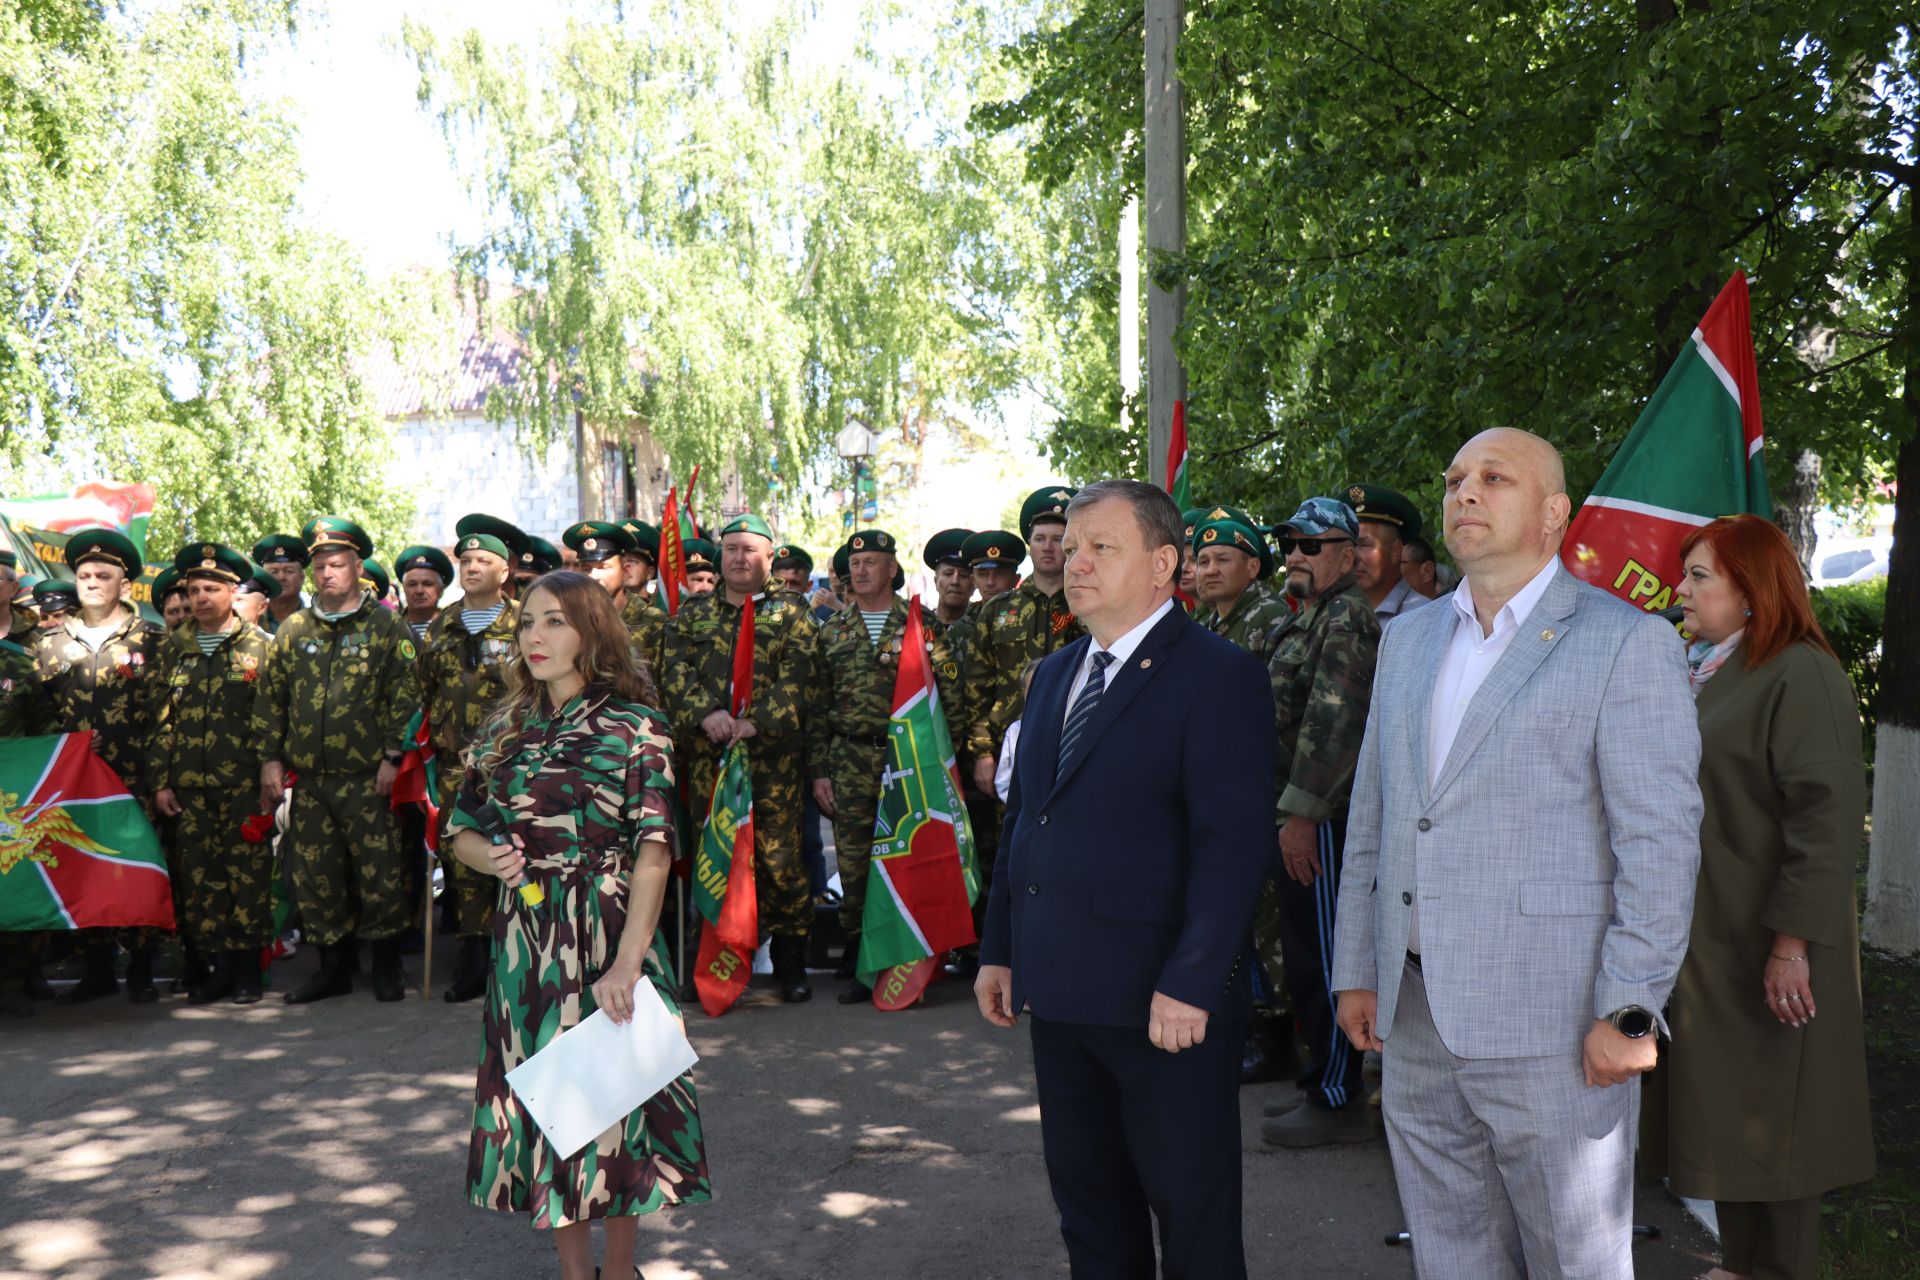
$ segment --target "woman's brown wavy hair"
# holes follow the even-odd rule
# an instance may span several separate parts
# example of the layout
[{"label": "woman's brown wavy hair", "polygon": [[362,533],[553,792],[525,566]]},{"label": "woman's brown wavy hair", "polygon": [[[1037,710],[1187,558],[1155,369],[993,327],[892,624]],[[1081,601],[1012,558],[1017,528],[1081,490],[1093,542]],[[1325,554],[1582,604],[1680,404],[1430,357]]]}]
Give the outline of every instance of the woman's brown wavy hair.
[{"label": "woman's brown wavy hair", "polygon": [[[520,594],[522,626],[534,594],[543,592],[554,597],[568,623],[582,638],[575,665],[589,686],[607,686],[618,700],[657,708],[659,696],[645,662],[632,651],[630,633],[605,589],[586,575],[570,570],[554,570],[532,581]],[[506,673],[507,691],[489,715],[466,755],[463,763],[486,774],[500,762],[546,695],[545,683],[533,676],[518,646]]]}]

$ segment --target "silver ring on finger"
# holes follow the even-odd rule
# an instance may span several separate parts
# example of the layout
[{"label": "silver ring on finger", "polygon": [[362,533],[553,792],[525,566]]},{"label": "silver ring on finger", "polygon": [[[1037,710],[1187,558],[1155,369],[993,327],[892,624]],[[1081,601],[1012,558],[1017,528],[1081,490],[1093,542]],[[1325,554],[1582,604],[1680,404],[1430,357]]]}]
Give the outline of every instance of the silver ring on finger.
[{"label": "silver ring on finger", "polygon": [[1802,1002],[1802,997],[1797,994],[1791,994],[1786,998],[1790,1001],[1797,1002]]}]

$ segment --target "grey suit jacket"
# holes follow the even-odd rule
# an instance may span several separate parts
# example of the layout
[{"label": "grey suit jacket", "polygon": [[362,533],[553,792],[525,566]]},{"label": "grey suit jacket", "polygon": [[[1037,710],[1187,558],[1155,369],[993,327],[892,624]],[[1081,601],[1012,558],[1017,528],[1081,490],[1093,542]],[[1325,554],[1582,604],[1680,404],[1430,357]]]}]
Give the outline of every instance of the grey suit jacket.
[{"label": "grey suit jacket", "polygon": [[1437,781],[1429,784],[1428,744],[1433,685],[1459,616],[1449,600],[1402,615],[1385,632],[1352,796],[1336,922],[1333,988],[1378,992],[1378,1034],[1391,1034],[1413,902],[1419,898],[1423,973],[1436,1027],[1449,1050],[1463,1058],[1542,1056],[1578,1048],[1594,1019],[1631,1004],[1661,1011],[1686,951],[1699,858],[1699,742],[1681,642],[1671,626],[1571,577],[1562,567],[1472,700]]}]

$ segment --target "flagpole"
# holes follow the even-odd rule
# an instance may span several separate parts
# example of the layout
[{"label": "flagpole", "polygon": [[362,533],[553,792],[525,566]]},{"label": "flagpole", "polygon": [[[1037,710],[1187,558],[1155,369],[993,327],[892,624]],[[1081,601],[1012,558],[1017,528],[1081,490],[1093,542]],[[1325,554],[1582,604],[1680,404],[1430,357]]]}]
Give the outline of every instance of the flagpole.
[{"label": "flagpole", "polygon": [[423,847],[427,860],[423,893],[424,908],[423,931],[423,950],[424,958],[421,994],[423,1001],[430,1001],[434,935],[432,926],[434,897],[432,885],[432,877],[436,858],[433,850],[423,842]]}]

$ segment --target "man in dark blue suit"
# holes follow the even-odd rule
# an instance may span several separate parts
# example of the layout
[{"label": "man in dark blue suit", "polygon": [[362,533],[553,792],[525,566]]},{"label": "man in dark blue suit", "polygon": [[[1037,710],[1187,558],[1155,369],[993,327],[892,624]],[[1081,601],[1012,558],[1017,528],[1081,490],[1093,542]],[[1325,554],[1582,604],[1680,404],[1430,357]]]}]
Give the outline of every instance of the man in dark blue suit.
[{"label": "man in dark blue suit", "polygon": [[1067,509],[1067,599],[1091,635],[1050,656],[1036,671],[1027,697],[975,990],[984,1017],[1010,1029],[1023,1009],[1033,1014],[1031,1034],[1048,1171],[1075,1280],[1151,1280],[1156,1271],[1152,1219],[1158,1223],[1162,1273],[1168,1280],[1243,1277],[1239,1072],[1250,1002],[1244,971],[1251,917],[1275,850],[1275,712],[1267,672],[1255,657],[1190,621],[1171,601],[1183,543],[1182,515],[1165,492],[1134,480],[1108,480],[1083,488]]}]

